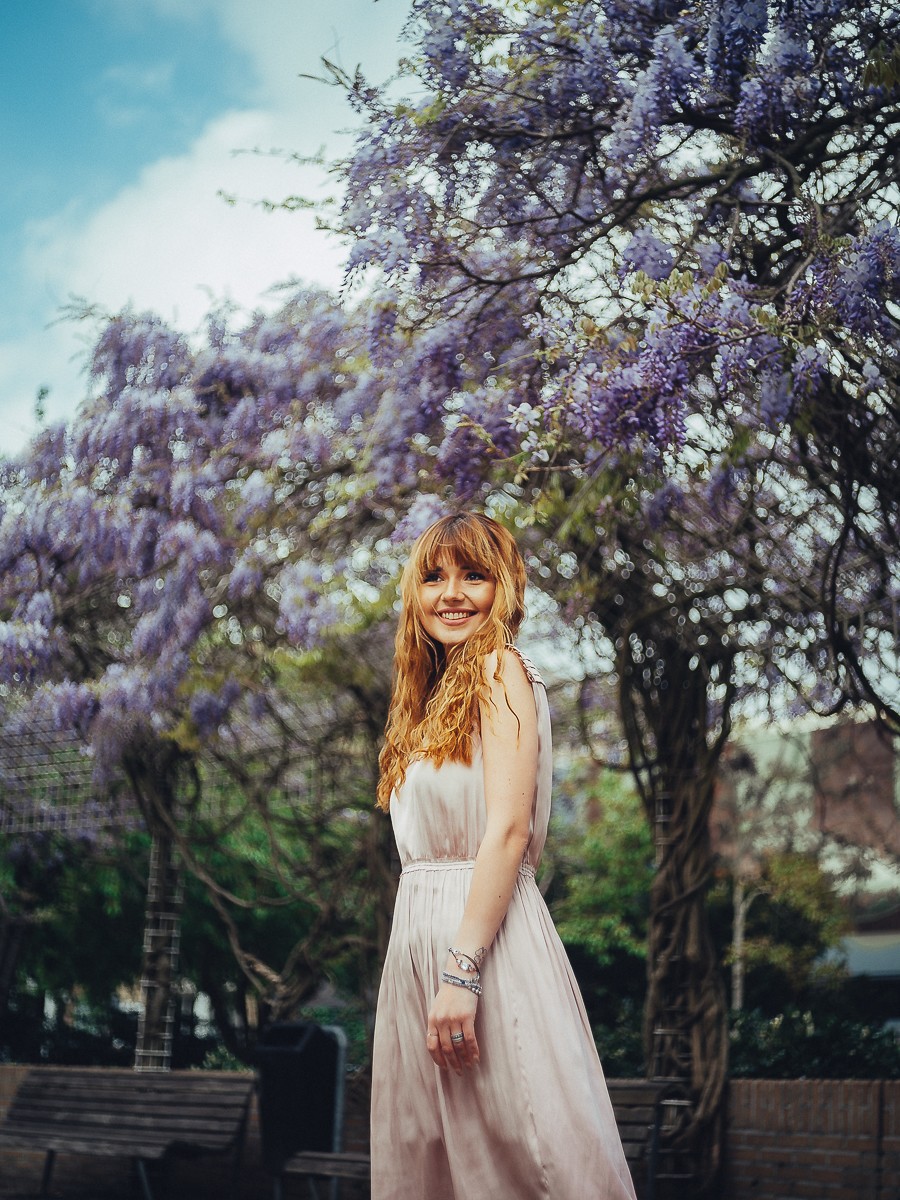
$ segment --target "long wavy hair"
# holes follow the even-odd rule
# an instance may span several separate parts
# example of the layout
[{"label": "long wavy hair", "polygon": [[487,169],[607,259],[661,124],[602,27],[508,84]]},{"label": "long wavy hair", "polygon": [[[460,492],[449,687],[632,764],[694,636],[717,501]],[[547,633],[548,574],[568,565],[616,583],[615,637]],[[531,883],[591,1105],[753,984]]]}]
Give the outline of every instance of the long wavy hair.
[{"label": "long wavy hair", "polygon": [[[426,757],[438,765],[449,760],[471,763],[474,741],[480,730],[479,703],[490,696],[484,664],[487,656],[496,651],[499,665],[507,645],[513,642],[524,617],[525,566],[512,535],[494,520],[478,513],[465,512],[441,518],[419,535],[402,575],[400,586],[402,608],[395,644],[394,683],[384,744],[379,761],[378,808],[388,810],[392,792],[402,784],[411,757]],[[488,619],[448,656],[444,646],[425,634],[418,591],[426,575],[445,562],[491,574],[495,582],[495,596]]]}]

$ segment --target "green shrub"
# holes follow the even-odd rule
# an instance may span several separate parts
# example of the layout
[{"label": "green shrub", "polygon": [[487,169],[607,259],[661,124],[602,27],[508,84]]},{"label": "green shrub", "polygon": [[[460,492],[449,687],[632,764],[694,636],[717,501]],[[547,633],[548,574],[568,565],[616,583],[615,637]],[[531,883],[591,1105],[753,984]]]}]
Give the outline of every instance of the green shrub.
[{"label": "green shrub", "polygon": [[645,1057],[643,1043],[643,1019],[641,1006],[625,1000],[620,1006],[614,1023],[609,1025],[599,1024],[594,1026],[593,1033],[605,1075],[609,1077],[630,1078],[643,1077],[645,1073]]},{"label": "green shrub", "polygon": [[900,1078],[900,1040],[891,1028],[853,1021],[845,1016],[820,1014],[792,1009],[771,1018],[754,1009],[732,1015],[729,1074],[733,1077],[785,1078]]},{"label": "green shrub", "polygon": [[197,1069],[215,1071],[245,1071],[249,1069],[247,1063],[243,1062],[222,1045],[216,1045],[207,1051],[202,1061]]}]

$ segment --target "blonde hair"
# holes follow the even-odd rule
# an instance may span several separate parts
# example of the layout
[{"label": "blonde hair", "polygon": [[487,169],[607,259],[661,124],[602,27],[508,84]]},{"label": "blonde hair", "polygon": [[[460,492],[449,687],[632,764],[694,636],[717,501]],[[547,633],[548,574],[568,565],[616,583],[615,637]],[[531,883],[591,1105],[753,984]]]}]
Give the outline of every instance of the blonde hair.
[{"label": "blonde hair", "polygon": [[[488,699],[489,689],[484,666],[487,656],[496,651],[499,667],[505,648],[513,641],[524,618],[525,566],[512,535],[494,520],[481,514],[464,512],[439,519],[417,538],[400,580],[402,608],[395,644],[394,682],[384,744],[379,761],[378,808],[388,810],[392,792],[402,784],[409,761],[414,755],[428,758],[438,765],[449,760],[471,763],[474,738],[479,729],[479,702]],[[445,561],[491,574],[495,582],[495,594],[489,618],[448,658],[444,646],[425,634],[418,590],[426,575]]]}]

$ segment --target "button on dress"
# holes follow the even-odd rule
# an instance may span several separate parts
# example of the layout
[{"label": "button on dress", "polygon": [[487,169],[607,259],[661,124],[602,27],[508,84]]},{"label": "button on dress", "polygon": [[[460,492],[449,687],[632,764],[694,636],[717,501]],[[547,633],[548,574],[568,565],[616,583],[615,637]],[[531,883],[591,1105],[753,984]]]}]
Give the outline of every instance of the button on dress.
[{"label": "button on dress", "polygon": [[414,760],[391,802],[391,816],[402,868],[379,995],[374,1040],[371,1132],[372,1200],[633,1200],[635,1195],[583,1001],[563,947],[535,881],[550,814],[552,755],[549,709],[544,686],[532,664],[517,651],[532,685],[538,721],[538,767],[529,841],[509,908],[485,959],[475,1026],[481,1063],[460,1076],[436,1067],[426,1050],[427,1015],[464,909],[475,859],[486,825],[482,756],[477,741],[471,764]]}]

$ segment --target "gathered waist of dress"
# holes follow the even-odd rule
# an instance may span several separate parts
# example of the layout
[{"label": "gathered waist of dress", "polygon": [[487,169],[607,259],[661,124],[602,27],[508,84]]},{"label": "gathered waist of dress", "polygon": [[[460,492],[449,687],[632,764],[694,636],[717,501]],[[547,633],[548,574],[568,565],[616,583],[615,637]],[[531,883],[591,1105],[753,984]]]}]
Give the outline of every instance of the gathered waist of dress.
[{"label": "gathered waist of dress", "polygon": [[[415,860],[403,865],[401,869],[401,876],[420,871],[446,871],[470,869],[474,867],[475,858],[456,859],[446,858],[448,859]],[[536,869],[530,864],[523,861],[518,868],[520,874],[530,878],[534,878]]]}]

